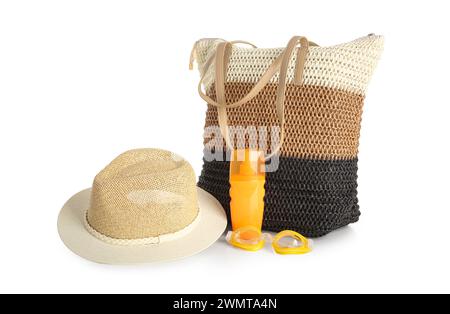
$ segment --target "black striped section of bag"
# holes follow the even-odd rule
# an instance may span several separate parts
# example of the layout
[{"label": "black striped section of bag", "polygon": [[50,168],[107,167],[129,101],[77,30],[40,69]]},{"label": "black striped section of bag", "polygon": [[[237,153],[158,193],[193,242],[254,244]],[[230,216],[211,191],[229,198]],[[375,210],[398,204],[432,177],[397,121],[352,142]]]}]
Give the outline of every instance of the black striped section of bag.
[{"label": "black striped section of bag", "polygon": [[[293,158],[281,158],[278,171],[266,174],[264,230],[277,232],[281,230],[290,229],[301,233],[309,237],[319,237],[339,228],[358,221],[360,214],[357,195],[357,159],[341,161],[325,160],[305,160]],[[218,199],[230,218],[229,173],[229,162],[221,161],[205,161],[198,185]]]}]

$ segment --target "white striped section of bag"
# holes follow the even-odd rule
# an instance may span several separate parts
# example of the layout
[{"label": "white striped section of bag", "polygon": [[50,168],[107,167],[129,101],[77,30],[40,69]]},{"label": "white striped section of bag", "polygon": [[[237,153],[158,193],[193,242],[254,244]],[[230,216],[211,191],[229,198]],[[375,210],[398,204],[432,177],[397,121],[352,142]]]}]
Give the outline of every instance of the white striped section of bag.
[{"label": "white striped section of bag", "polygon": [[[311,46],[306,61],[303,78],[304,84],[332,88],[364,95],[369,82],[383,48],[384,40],[382,36],[369,35],[351,42],[330,47]],[[284,48],[275,48],[271,49],[234,46],[231,55],[227,75],[227,82],[256,83],[273,62],[282,52]],[[198,63],[200,72],[204,71],[207,60],[213,56],[220,39],[204,39],[197,43],[195,56]],[[215,73],[214,72],[215,66],[213,62],[208,68],[204,80],[207,91],[214,82]],[[296,60],[296,52],[290,62],[288,73],[288,83],[293,82]],[[272,78],[271,83],[278,83],[278,74]]]}]

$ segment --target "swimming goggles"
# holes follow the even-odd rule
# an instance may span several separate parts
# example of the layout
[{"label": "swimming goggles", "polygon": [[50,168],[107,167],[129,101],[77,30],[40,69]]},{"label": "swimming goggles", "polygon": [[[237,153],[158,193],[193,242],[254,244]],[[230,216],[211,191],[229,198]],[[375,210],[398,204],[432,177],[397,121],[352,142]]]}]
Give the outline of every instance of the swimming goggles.
[{"label": "swimming goggles", "polygon": [[234,231],[230,231],[227,235],[227,241],[233,246],[248,251],[253,251],[253,252],[261,250],[267,243],[271,243],[275,252],[282,255],[301,254],[305,254],[312,251],[311,242],[309,239],[294,231],[288,230],[283,231],[277,234],[273,237],[267,233],[262,233],[258,228],[248,226]]}]

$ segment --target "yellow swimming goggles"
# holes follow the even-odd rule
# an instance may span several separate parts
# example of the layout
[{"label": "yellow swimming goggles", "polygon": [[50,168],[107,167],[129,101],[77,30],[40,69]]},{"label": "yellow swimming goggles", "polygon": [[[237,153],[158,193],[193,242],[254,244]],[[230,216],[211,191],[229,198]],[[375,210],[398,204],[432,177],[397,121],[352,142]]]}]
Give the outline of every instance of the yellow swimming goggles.
[{"label": "yellow swimming goggles", "polygon": [[279,233],[273,238],[269,233],[262,233],[259,229],[249,226],[234,231],[230,231],[227,236],[227,241],[233,246],[244,250],[256,252],[260,250],[265,246],[267,242],[271,243],[273,248],[276,253],[284,255],[295,254],[304,254],[312,252],[311,241],[297,232],[289,230],[286,230]]}]

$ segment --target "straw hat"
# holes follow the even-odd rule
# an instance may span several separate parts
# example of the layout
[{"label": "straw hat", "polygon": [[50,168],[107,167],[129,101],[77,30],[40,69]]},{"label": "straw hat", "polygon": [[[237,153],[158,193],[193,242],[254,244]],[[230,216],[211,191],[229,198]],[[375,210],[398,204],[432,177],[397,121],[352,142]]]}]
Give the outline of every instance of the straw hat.
[{"label": "straw hat", "polygon": [[79,256],[95,262],[109,264],[134,264],[170,260],[186,257],[200,252],[216,242],[226,229],[227,219],[224,210],[217,200],[205,191],[196,187],[196,178],[192,167],[182,158],[168,151],[152,149],[140,149],[127,152],[117,158],[96,176],[92,188],[81,192],[72,197],[64,206],[59,215],[58,228],[60,236],[67,247]]}]

